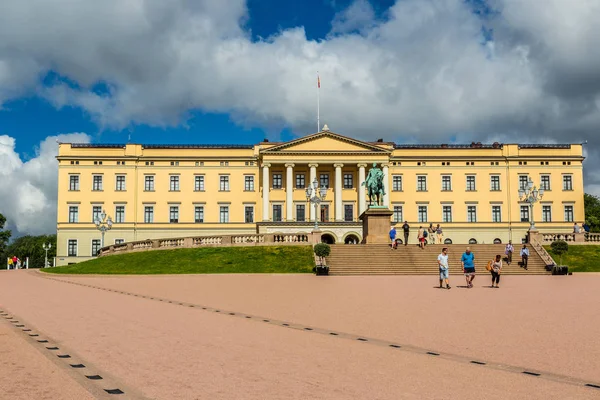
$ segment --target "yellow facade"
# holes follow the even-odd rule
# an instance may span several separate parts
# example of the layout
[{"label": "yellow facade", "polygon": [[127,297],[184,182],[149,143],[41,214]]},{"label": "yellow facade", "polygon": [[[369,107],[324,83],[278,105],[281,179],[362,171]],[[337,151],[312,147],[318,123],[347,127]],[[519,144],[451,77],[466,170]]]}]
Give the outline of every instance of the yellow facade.
[{"label": "yellow facade", "polygon": [[285,143],[262,142],[256,145],[205,145],[171,146],[130,144],[124,145],[89,145],[61,143],[59,147],[58,216],[58,265],[89,259],[99,244],[100,234],[93,222],[94,213],[103,210],[116,222],[106,234],[104,245],[122,241],[218,234],[308,232],[312,230],[315,211],[305,194],[306,186],[316,178],[321,183],[328,184],[327,195],[317,212],[321,229],[328,239],[340,243],[362,240],[362,226],[357,217],[367,208],[368,198],[360,184],[374,163],[383,169],[387,192],[383,203],[394,211],[392,222],[407,220],[411,226],[411,243],[420,225],[442,224],[445,238],[457,243],[521,240],[529,226],[522,213],[518,192],[520,183],[531,178],[537,187],[546,186],[544,197],[533,207],[533,218],[540,232],[570,232],[574,222],[582,223],[584,216],[583,196],[582,149],[581,144],[563,145],[476,144],[466,145],[397,145],[387,142],[362,142],[326,130]]}]

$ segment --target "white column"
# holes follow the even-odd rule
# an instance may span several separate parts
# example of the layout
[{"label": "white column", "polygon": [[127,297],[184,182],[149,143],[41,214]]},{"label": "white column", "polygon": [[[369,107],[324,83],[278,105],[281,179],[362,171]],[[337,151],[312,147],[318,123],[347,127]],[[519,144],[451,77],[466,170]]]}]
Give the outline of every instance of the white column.
[{"label": "white column", "polygon": [[285,164],[286,168],[286,221],[293,221],[293,170],[294,164],[292,163]]},{"label": "white column", "polygon": [[366,207],[366,191],[365,193],[366,188],[362,185],[365,180],[365,171],[366,163],[361,163],[363,164],[358,164],[359,170],[359,176],[357,188],[358,192],[358,210],[359,210],[358,214],[359,216],[365,211]]},{"label": "white column", "polygon": [[335,170],[335,185],[334,190],[335,190],[334,194],[335,200],[335,221],[343,221],[342,202],[342,170],[343,164],[337,163],[339,164],[334,164]]},{"label": "white column", "polygon": [[389,165],[384,163],[383,165],[382,163],[383,177],[383,182],[384,186],[385,194],[383,198],[383,205],[387,207],[389,207],[389,195],[390,191],[389,182]]},{"label": "white column", "polygon": [[269,194],[270,180],[269,171],[270,163],[264,163],[263,166],[263,221],[269,221]]},{"label": "white column", "polygon": [[[309,164],[310,171],[309,178],[309,182],[306,184],[312,186],[313,182],[316,178],[316,169],[318,166],[318,164]],[[311,221],[315,221],[316,215],[315,216],[314,206],[312,203],[308,203],[310,219]]]}]

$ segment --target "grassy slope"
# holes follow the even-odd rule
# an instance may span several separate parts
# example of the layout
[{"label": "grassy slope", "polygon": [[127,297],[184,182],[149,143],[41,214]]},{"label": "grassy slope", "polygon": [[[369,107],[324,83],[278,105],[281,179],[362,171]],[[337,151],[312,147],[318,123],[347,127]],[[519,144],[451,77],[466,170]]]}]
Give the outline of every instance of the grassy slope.
[{"label": "grassy slope", "polygon": [[219,273],[311,273],[314,265],[312,246],[258,246],[256,247],[219,247],[152,251],[102,257],[70,266],[50,268],[43,271],[60,274],[187,274],[198,273],[202,274]]},{"label": "grassy slope", "polygon": [[[570,245],[567,253],[562,256],[562,264],[569,266],[569,271],[576,272],[600,272],[600,246],[596,245]],[[550,246],[543,246],[554,259],[557,264],[560,264],[560,257],[552,253]]]}]

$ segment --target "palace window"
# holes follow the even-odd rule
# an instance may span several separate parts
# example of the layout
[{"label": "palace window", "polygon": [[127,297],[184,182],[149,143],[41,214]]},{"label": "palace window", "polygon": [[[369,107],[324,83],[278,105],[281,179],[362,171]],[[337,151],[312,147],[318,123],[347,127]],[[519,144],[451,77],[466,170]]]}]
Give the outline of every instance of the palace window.
[{"label": "palace window", "polygon": [[475,179],[476,179],[475,175],[467,175],[466,178],[466,191],[475,191],[476,189],[476,183]]},{"label": "palace window", "polygon": [[400,175],[393,175],[392,178],[392,190],[395,191],[402,191],[402,176]]},{"label": "palace window", "polygon": [[278,173],[274,173],[272,179],[272,188],[275,189],[282,189],[282,174]]},{"label": "palace window", "polygon": [[91,245],[91,256],[94,257],[98,256],[99,250],[100,252],[101,240],[99,239],[93,239]]},{"label": "palace window", "polygon": [[520,218],[521,222],[529,222],[530,219],[529,214],[529,206],[525,205],[521,205],[520,208]]},{"label": "palace window", "polygon": [[344,207],[344,221],[350,222],[353,221],[354,217],[353,210],[353,205],[351,204],[345,204]]},{"label": "palace window", "polygon": [[570,175],[563,175],[563,190],[565,191],[569,191],[573,190],[572,180],[572,176]]},{"label": "palace window", "polygon": [[154,176],[145,176],[145,183],[144,190],[147,191],[154,191]]},{"label": "palace window", "polygon": [[78,221],[78,206],[69,206],[69,223],[77,223]]},{"label": "palace window", "polygon": [[344,189],[352,189],[353,187],[353,175],[351,174],[344,174],[344,178],[343,176],[344,182]]},{"label": "palace window", "polygon": [[153,223],[154,206],[145,206],[144,211],[144,223]]},{"label": "palace window", "polygon": [[254,207],[252,206],[245,206],[245,222],[248,223],[254,223]]},{"label": "palace window", "polygon": [[299,189],[304,189],[305,187],[305,174],[296,174],[296,188]]},{"label": "palace window", "polygon": [[501,206],[492,206],[492,222],[501,222]]},{"label": "palace window", "polygon": [[417,175],[417,191],[427,191],[427,176],[425,175]]},{"label": "palace window", "polygon": [[320,210],[321,214],[321,217],[320,221],[323,222],[328,222],[329,220],[329,204],[321,204]]},{"label": "palace window", "polygon": [[116,178],[116,186],[115,190],[118,191],[125,191],[126,189],[126,184],[125,186],[126,180],[126,176],[124,175],[117,175]]},{"label": "palace window", "polygon": [[472,222],[470,223],[477,222],[477,213],[476,206],[467,206],[467,222]]},{"label": "palace window", "polygon": [[281,222],[282,220],[282,205],[278,204],[274,204],[272,208],[272,213],[273,221],[276,222]]},{"label": "palace window", "polygon": [[447,223],[451,223],[452,221],[452,206],[448,205],[444,205],[443,207],[442,205],[442,222]]},{"label": "palace window", "polygon": [[528,175],[519,175],[519,190],[526,190],[528,186],[528,179],[529,179]]},{"label": "palace window", "polygon": [[500,176],[498,175],[491,175],[490,178],[490,190],[493,191],[500,191]]},{"label": "palace window", "polygon": [[399,205],[394,205],[393,208],[393,221],[396,223],[403,221],[403,206]]},{"label": "palace window", "polygon": [[220,206],[220,217],[219,222],[222,223],[228,223],[229,221],[229,207],[227,206]]},{"label": "palace window", "polygon": [[442,191],[451,191],[452,189],[451,180],[451,176],[449,175],[443,175],[442,178]]},{"label": "palace window", "polygon": [[220,179],[220,183],[219,190],[222,191],[228,191],[230,190],[229,183],[229,176],[227,175],[222,175],[218,178]]},{"label": "palace window", "polygon": [[198,175],[194,177],[194,191],[204,191],[205,189],[205,177],[202,175]]},{"label": "palace window", "polygon": [[329,174],[320,174],[320,187],[324,187],[328,189],[329,187]]},{"label": "palace window", "polygon": [[125,206],[116,206],[115,211],[115,223],[124,223],[125,221]]},{"label": "palace window", "polygon": [[169,219],[170,223],[178,223],[179,221],[179,206],[170,206],[170,217]]},{"label": "palace window", "polygon": [[574,217],[573,206],[571,205],[565,205],[564,208],[564,221],[567,222],[572,222],[574,221]]},{"label": "palace window", "polygon": [[418,206],[418,222],[420,223],[427,222],[428,218],[428,211],[427,206]]},{"label": "palace window", "polygon": [[100,215],[102,211],[102,207],[100,206],[93,206],[92,209],[92,222],[94,222],[94,224],[97,219],[100,219]]},{"label": "palace window", "polygon": [[552,222],[551,207],[550,205],[543,205],[542,208],[542,222]]},{"label": "palace window", "polygon": [[171,177],[170,175],[170,191],[179,191],[180,189],[180,181],[179,179],[180,177],[176,175],[172,175]]},{"label": "palace window", "polygon": [[171,161],[170,165],[173,166],[179,166],[179,161]]},{"label": "palace window", "polygon": [[203,223],[204,221],[204,207],[202,206],[195,206],[195,223]]},{"label": "palace window", "polygon": [[115,239],[114,242],[115,245],[121,244],[125,243],[125,240],[123,239]]},{"label": "palace window", "polygon": [[540,189],[542,189],[546,191],[550,191],[551,190],[550,181],[550,175],[541,175],[540,179]]},{"label": "palace window", "polygon": [[78,191],[79,189],[79,175],[70,175],[69,190],[72,191]]},{"label": "palace window", "polygon": [[249,175],[244,177],[245,181],[244,186],[245,184],[244,189],[246,191],[254,191],[254,176]]},{"label": "palace window", "polygon": [[93,183],[92,190],[95,191],[99,191],[103,190],[102,187],[102,175],[94,175],[93,178]]},{"label": "palace window", "polygon": [[69,240],[68,241],[68,256],[71,257],[76,257],[77,255],[77,240],[71,239]]},{"label": "palace window", "polygon": [[296,221],[299,222],[303,222],[306,220],[305,211],[305,205],[303,204],[297,204],[296,207]]}]

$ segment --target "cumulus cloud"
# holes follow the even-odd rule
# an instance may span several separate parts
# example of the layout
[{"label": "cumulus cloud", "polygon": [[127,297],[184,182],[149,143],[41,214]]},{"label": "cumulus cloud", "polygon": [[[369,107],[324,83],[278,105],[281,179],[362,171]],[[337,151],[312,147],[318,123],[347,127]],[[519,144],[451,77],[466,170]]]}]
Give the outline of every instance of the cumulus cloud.
[{"label": "cumulus cloud", "polygon": [[[596,130],[600,123],[600,52],[596,43],[600,33],[600,2],[548,0],[541,7],[539,0],[399,0],[377,21],[367,0],[357,0],[333,18],[331,34],[322,40],[308,40],[302,26],[280,31],[269,38],[254,40],[246,28],[249,16],[246,1],[174,0],[167,3],[153,0],[108,0],[104,1],[34,0],[0,2],[0,102],[34,91],[58,107],[73,106],[84,108],[102,125],[119,128],[140,123],[162,126],[182,124],[190,110],[231,113],[242,124],[266,127],[290,127],[297,133],[313,132],[315,116],[315,70],[321,74],[321,119],[335,131],[365,139],[383,138],[397,141],[446,142],[455,137],[463,141],[516,140],[523,142],[574,142],[588,139],[590,148],[598,148]],[[598,157],[589,159],[586,166],[586,184],[600,186],[600,177],[587,172],[596,169]],[[39,81],[51,69],[66,78],[45,86]],[[476,5],[488,12],[473,12]],[[94,90],[101,83],[105,91]]]},{"label": "cumulus cloud", "polygon": [[56,159],[58,152],[58,141],[75,143],[80,142],[86,143],[90,141],[90,137],[83,133],[73,133],[49,137],[40,143],[36,151],[36,156],[28,161],[23,161],[15,150],[16,139],[5,135],[0,135],[0,180],[0,211],[7,219],[9,228],[15,230],[14,234],[44,234],[55,231],[56,227],[58,163]]}]

